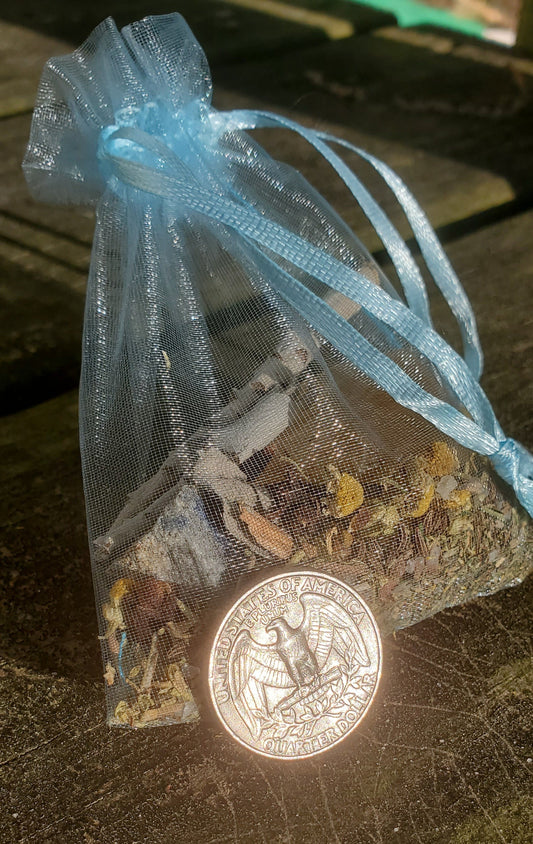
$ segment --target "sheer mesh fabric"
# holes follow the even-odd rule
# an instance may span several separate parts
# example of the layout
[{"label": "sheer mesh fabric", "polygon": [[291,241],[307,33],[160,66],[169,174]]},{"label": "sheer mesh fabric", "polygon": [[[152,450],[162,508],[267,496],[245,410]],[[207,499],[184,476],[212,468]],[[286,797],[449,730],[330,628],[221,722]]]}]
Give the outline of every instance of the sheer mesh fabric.
[{"label": "sheer mesh fabric", "polygon": [[[250,573],[300,565],[332,573],[358,590],[374,612],[384,633],[412,624],[439,610],[519,581],[527,569],[527,522],[509,490],[495,480],[487,462],[446,439],[427,422],[399,406],[322,338],[279,295],[271,282],[283,263],[224,225],[117,181],[97,155],[102,136],[110,126],[139,126],[159,137],[184,160],[193,178],[214,192],[235,197],[359,271],[394,297],[398,295],[360,242],[328,204],[294,169],[273,159],[245,133],[235,131],[206,139],[189,128],[187,109],[210,108],[211,84],[204,54],[180,16],[145,19],[119,33],[111,20],[104,22],[75,54],[49,61],[40,86],[25,165],[27,180],[39,200],[96,205],[96,229],[87,291],[80,393],[80,433],[89,535],[111,723],[142,726],[190,720],[198,715],[194,697],[195,643],[202,637],[207,615],[245,585]],[[290,269],[426,389],[446,397],[448,392],[431,365],[390,330],[386,330],[348,298],[331,292],[312,277]]]}]

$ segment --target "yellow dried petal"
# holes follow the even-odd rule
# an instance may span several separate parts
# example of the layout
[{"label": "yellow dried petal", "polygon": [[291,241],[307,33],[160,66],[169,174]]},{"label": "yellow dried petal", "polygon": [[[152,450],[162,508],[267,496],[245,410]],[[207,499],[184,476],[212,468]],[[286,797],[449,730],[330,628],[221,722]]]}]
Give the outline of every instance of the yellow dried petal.
[{"label": "yellow dried petal", "polygon": [[381,520],[383,524],[384,530],[384,535],[389,535],[394,532],[400,520],[400,516],[397,508],[392,506],[387,506]]},{"label": "yellow dried petal", "polygon": [[[181,723],[185,704],[181,701],[171,701],[162,705],[157,708],[152,708],[143,712],[138,720],[133,725],[141,728],[154,721],[160,721],[169,719]],[[192,718],[187,720],[194,720]]]},{"label": "yellow dried petal", "polygon": [[452,509],[465,509],[470,502],[471,494],[469,490],[463,489],[461,490],[454,490],[444,502],[445,507]]},{"label": "yellow dried petal", "polygon": [[140,694],[137,698],[136,704],[141,713],[151,708],[153,702],[151,696],[148,694]]},{"label": "yellow dried petal", "polygon": [[123,626],[123,618],[121,610],[113,604],[109,603],[105,603],[102,608],[102,614],[105,620],[109,622],[109,627],[114,630]]},{"label": "yellow dried petal", "polygon": [[332,481],[328,485],[328,491],[335,495],[335,500],[333,508],[333,515],[337,518],[342,518],[351,515],[362,505],[364,498],[364,491],[362,486],[356,478],[346,473],[341,473],[333,466],[328,466],[329,470],[333,477]]},{"label": "yellow dried petal", "polygon": [[130,578],[120,578],[113,584],[109,592],[110,599],[114,602],[119,602],[130,590],[133,584],[133,580]]},{"label": "yellow dried petal", "polygon": [[117,704],[114,714],[115,718],[121,723],[129,723],[131,720],[133,712],[127,701],[123,700]]},{"label": "yellow dried petal", "polygon": [[434,495],[434,485],[430,484],[423,492],[416,506],[413,510],[409,511],[407,515],[411,517],[419,517],[425,515],[428,510]]},{"label": "yellow dried petal", "polygon": [[457,456],[445,441],[435,441],[431,447],[431,454],[426,463],[426,468],[430,475],[434,477],[441,477],[447,475],[452,475],[459,467]]}]

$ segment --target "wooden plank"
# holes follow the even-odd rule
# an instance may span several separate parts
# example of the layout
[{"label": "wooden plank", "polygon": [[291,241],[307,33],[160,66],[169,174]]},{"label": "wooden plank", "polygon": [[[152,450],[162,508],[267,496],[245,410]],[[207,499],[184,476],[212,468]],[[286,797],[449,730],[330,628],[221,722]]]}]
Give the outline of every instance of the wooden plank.
[{"label": "wooden plank", "polygon": [[68,51],[67,45],[56,34],[46,35],[29,30],[22,26],[8,23],[3,19],[0,23],[0,118],[30,111],[33,107],[37,85],[44,63],[50,56],[64,53]]},{"label": "wooden plank", "polygon": [[[186,0],[180,4],[180,10],[205,50],[210,63],[240,61],[322,42],[326,40],[364,32],[394,23],[392,15],[344,0],[293,0],[289,3],[273,1],[263,7],[260,0]],[[64,6],[57,0],[47,6],[47,13],[43,14],[42,5],[34,0],[22,0],[22,4],[14,4],[4,10],[0,24],[0,119],[29,111],[33,108],[37,85],[43,65],[50,56],[65,54],[84,40],[98,23],[108,16],[114,17],[119,27],[145,16],[146,10],[142,4],[96,2],[72,15],[65,14]],[[175,11],[175,4],[162,2],[152,13],[163,14]]]},{"label": "wooden plank", "polygon": [[85,288],[94,225],[92,212],[59,206],[43,206],[33,201],[28,192],[20,166],[29,133],[30,115],[21,115],[2,121],[3,154],[0,158],[0,179],[2,186],[0,205],[0,401],[3,413],[11,412],[72,388],[78,382]]},{"label": "wooden plank", "polygon": [[347,0],[277,0],[221,0],[228,5],[249,9],[276,18],[280,21],[293,21],[323,30],[329,39],[334,40],[374,30],[381,26],[396,25],[397,21],[393,14]]},{"label": "wooden plank", "polygon": [[[263,5],[255,0],[245,3],[227,0],[181,0],[179,10],[204,48],[210,63],[240,61],[322,42],[331,37],[341,37],[394,23],[393,15],[343,0],[294,0]],[[3,9],[0,27],[1,66],[0,73],[0,117],[7,113],[17,113],[32,106],[34,86],[45,58],[71,51],[67,44],[78,46],[102,20],[109,16],[113,17],[120,28],[147,15],[146,5],[137,1],[112,0],[106,3],[102,0],[76,8],[75,12],[68,14],[60,0],[51,0],[43,15],[42,4],[34,0],[24,0]],[[162,0],[150,9],[150,14],[167,14],[176,11],[176,4],[168,0]],[[48,53],[45,45],[51,47]]]},{"label": "wooden plank", "polygon": [[[533,448],[533,373],[531,365],[533,350],[533,265],[527,232],[533,224],[533,211],[487,227],[447,245],[447,252],[470,298],[478,323],[485,360],[484,373],[481,383],[492,402],[503,429],[531,449]],[[438,298],[435,313],[437,327],[442,326],[446,335],[451,323],[449,313]]]},{"label": "wooden plank", "polygon": [[[63,55],[82,43],[99,23],[110,15],[120,27],[146,16],[146,7],[128,3],[95,3],[79,9],[76,15],[66,15],[61,2],[52,2],[47,8],[47,14],[43,16],[40,4],[27,0],[23,0],[22,7],[14,6],[6,11],[0,26],[1,62],[0,80],[5,83],[0,92],[9,103],[13,97],[11,89],[15,78],[18,85],[24,86],[12,108],[12,114],[32,108],[36,87],[44,61],[52,55]],[[183,15],[202,44],[211,62],[248,58],[272,51],[317,43],[328,38],[323,28],[288,21],[281,24],[276,18],[256,12],[252,9],[240,9],[215,0],[188,0],[180,5]],[[174,4],[162,2],[158,11],[165,13],[176,11]],[[8,106],[3,99],[0,116],[8,114]],[[373,19],[383,23],[384,17]]]},{"label": "wooden plank", "polygon": [[45,260],[42,255],[8,242],[0,238],[0,299],[2,306],[0,345],[0,400],[4,414],[44,400],[71,388],[79,381],[80,351],[84,301],[84,291],[76,288],[75,282],[78,277],[84,287],[85,274],[79,274],[71,264]]},{"label": "wooden plank", "polygon": [[[2,190],[0,194],[0,212],[2,216],[0,235],[4,234],[10,224],[5,220],[19,221],[21,225],[29,225],[36,229],[49,229],[51,234],[48,255],[52,254],[54,249],[54,235],[63,240],[68,238],[85,250],[90,251],[94,226],[94,215],[92,209],[49,205],[43,205],[33,200],[26,185],[21,166],[30,132],[31,114],[27,113],[6,119],[1,122],[2,136],[2,155],[0,159],[0,179],[2,183]],[[22,238],[22,243],[31,246],[32,237]]]},{"label": "wooden plank", "polygon": [[[375,705],[354,737],[326,755],[288,767],[250,754],[235,744],[209,717],[198,725],[132,733],[105,727],[100,658],[86,542],[78,453],[75,394],[70,393],[0,421],[0,468],[3,491],[0,584],[2,657],[0,661],[3,730],[0,759],[5,796],[3,822],[5,841],[81,842],[129,844],[133,841],[186,841],[196,844],[260,841],[325,842],[420,841],[459,844],[502,840],[528,844],[530,830],[531,688],[530,636],[533,582],[442,614],[386,640],[383,682]],[[508,288],[502,289],[495,267],[508,257],[503,246],[519,244],[531,227],[531,214],[508,224],[506,236],[492,231],[466,238],[458,253],[473,271],[491,243],[503,245],[487,266],[488,297],[514,330],[517,316],[507,310]],[[494,337],[493,310],[486,308],[488,337]],[[517,402],[505,390],[500,395],[511,413]],[[509,372],[505,360],[500,382]]]},{"label": "wooden plank", "polygon": [[517,47],[531,56],[533,53],[533,4],[532,0],[522,0],[521,4],[516,43]]}]

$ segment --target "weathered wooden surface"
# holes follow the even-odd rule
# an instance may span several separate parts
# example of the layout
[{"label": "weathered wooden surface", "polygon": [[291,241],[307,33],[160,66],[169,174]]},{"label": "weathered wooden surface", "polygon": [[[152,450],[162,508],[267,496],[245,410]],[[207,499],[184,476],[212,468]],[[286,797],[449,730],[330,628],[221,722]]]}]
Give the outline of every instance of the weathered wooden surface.
[{"label": "weathered wooden surface", "polygon": [[[86,674],[88,662],[81,662],[76,677],[56,676],[8,661],[0,668],[4,699],[9,701],[9,727],[5,730],[3,822],[3,841],[94,842],[121,844],[144,841],[173,842],[307,842],[317,844],[384,841],[471,844],[502,842],[525,844],[530,840],[532,751],[528,735],[531,719],[531,674],[527,608],[532,588],[519,588],[455,611],[446,612],[387,643],[384,680],[377,702],[355,738],[343,747],[311,762],[276,764],[251,755],[209,725],[132,734],[106,728],[101,720],[101,690]],[[84,642],[72,641],[74,653],[83,654]],[[27,614],[21,623],[33,624]]]},{"label": "weathered wooden surface", "polygon": [[36,81],[39,79],[44,61],[52,55],[66,52],[66,44],[55,37],[48,37],[16,24],[8,24],[3,19],[0,29],[0,118],[30,111],[34,104]]},{"label": "weathered wooden surface", "polygon": [[[37,206],[28,197],[19,167],[29,128],[29,113],[41,65],[49,55],[70,49],[61,38],[79,43],[102,17],[112,13],[120,25],[146,12],[122,1],[81,7],[23,1],[2,11],[0,77],[3,154],[0,158],[0,397],[7,416],[0,420],[0,474],[3,482],[0,584],[0,840],[8,842],[199,842],[255,842],[476,844],[483,842],[526,844],[530,840],[533,757],[531,643],[532,582],[446,613],[386,640],[384,679],[378,699],[361,730],[347,743],[313,762],[284,765],[253,757],[236,745],[208,717],[197,726],[134,733],[109,730],[104,724],[103,684],[87,544],[77,439],[76,384],[84,290],[93,226],[90,212]],[[436,226],[447,236],[447,250],[478,314],[486,361],[485,387],[506,432],[533,447],[531,354],[532,346],[532,259],[531,93],[533,65],[506,52],[445,35],[390,29],[329,43],[321,26],[293,24],[229,4],[190,1],[179,4],[204,44],[213,64],[217,106],[271,108],[339,133],[388,161],[409,183]],[[372,249],[380,249],[348,195],[306,145],[284,133],[264,131],[260,135],[274,155],[298,166],[334,203]],[[298,6],[349,20],[358,33],[374,29],[384,19],[339,0],[299,0]],[[404,233],[404,223],[384,187],[364,168],[359,169]],[[435,300],[437,318],[448,328],[446,309]],[[171,9],[162,2],[151,13]]]},{"label": "weathered wooden surface", "polygon": [[[119,27],[150,14],[168,14],[176,11],[183,15],[205,50],[210,62],[234,62],[247,58],[293,50],[305,44],[315,44],[328,39],[328,34],[337,37],[350,32],[350,27],[358,32],[365,32],[394,22],[393,16],[365,6],[358,6],[346,0],[300,0],[292,5],[298,8],[298,15],[283,15],[283,9],[263,10],[259,4],[243,4],[229,0],[160,0],[148,6],[137,0],[98,0],[89,4],[78,4],[67,7],[59,0],[48,2],[45,10],[39,0],[22,0],[19,4],[3,7],[2,21],[23,25],[30,30],[75,44],[81,43],[99,22],[111,15]],[[343,22],[349,23],[348,27],[337,26]]]},{"label": "weathered wooden surface", "polygon": [[[533,445],[533,377],[531,364],[533,353],[533,266],[528,234],[533,224],[533,212],[528,212],[484,228],[448,244],[446,250],[467,292],[476,314],[485,361],[484,372],[481,382],[493,405],[504,430],[531,449]],[[445,306],[438,305],[434,311],[436,318],[444,314]],[[446,319],[446,326],[452,320]]]},{"label": "weathered wooden surface", "polygon": [[[285,765],[253,757],[237,746],[209,718],[197,726],[133,733],[111,730],[104,725],[103,687],[87,548],[77,440],[76,394],[70,393],[0,421],[0,462],[3,478],[3,565],[0,571],[2,662],[0,667],[4,727],[0,770],[4,789],[4,841],[129,843],[133,841],[248,842],[421,842],[429,844],[527,843],[530,823],[533,746],[531,742],[532,674],[530,638],[532,582],[445,613],[385,641],[385,676],[376,704],[353,740],[316,761]],[[531,446],[531,374],[527,356],[531,346],[531,312],[525,308],[533,281],[528,241],[533,212],[486,229],[450,244],[448,251],[477,307],[487,358],[487,389],[506,431]]]},{"label": "weathered wooden surface", "polygon": [[[337,128],[343,137],[386,158],[414,188],[424,208],[429,206],[435,227],[474,214],[522,195],[529,204],[533,187],[527,162],[531,153],[531,132],[533,63],[514,63],[510,56],[503,60],[500,51],[485,47],[478,47],[451,36],[438,37],[418,32],[385,29],[367,36],[345,39],[280,57],[274,67],[261,62],[249,65],[244,73],[230,66],[215,69],[214,77],[225,89],[247,95],[274,110],[281,110],[316,127]],[[276,141],[276,151],[290,157],[296,140]],[[312,154],[297,155],[303,169]]]},{"label": "weathered wooden surface", "polygon": [[522,0],[520,11],[520,15],[517,34],[517,46],[529,55],[533,54],[533,5],[531,0]]},{"label": "weathered wooden surface", "polygon": [[134,734],[108,729],[103,722],[103,690],[86,545],[77,448],[75,395],[69,394],[0,423],[0,448],[10,458],[4,481],[5,501],[2,583],[4,660],[0,666],[4,725],[0,771],[5,792],[2,841],[76,842],[189,841],[202,844],[226,841],[361,842],[380,840],[436,842],[527,842],[531,808],[531,683],[530,640],[531,580],[525,585],[439,616],[386,641],[384,679],[377,702],[361,730],[350,743],[317,760],[288,766],[256,758],[239,748],[212,723]]}]

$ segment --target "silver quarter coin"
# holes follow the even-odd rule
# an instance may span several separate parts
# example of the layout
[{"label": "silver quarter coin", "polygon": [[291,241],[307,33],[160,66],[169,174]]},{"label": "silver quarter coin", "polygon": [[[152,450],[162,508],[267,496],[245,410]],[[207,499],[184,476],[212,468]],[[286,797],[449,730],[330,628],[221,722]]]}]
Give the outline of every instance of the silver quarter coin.
[{"label": "silver quarter coin", "polygon": [[248,748],[265,756],[282,759],[304,758],[325,751],[345,738],[361,721],[373,701],[381,673],[381,645],[377,625],[368,607],[356,592],[336,578],[315,571],[295,571],[270,577],[252,588],[237,601],[225,617],[215,638],[209,663],[209,685],[214,707],[225,727],[235,739]]}]

